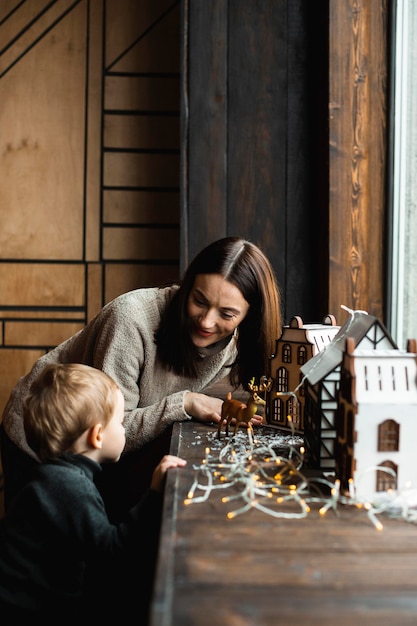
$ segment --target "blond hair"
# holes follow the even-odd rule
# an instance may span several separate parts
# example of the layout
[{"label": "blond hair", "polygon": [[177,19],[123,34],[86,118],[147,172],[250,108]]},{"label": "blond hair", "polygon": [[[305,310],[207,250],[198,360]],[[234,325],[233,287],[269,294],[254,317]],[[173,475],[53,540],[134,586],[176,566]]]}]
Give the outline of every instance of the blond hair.
[{"label": "blond hair", "polygon": [[23,419],[25,432],[28,443],[42,461],[52,460],[66,452],[70,452],[76,440],[90,427],[100,422],[105,427],[113,415],[116,402],[116,391],[118,387],[114,380],[102,371],[83,364],[70,363],[70,364],[48,364],[33,382],[24,403]]}]

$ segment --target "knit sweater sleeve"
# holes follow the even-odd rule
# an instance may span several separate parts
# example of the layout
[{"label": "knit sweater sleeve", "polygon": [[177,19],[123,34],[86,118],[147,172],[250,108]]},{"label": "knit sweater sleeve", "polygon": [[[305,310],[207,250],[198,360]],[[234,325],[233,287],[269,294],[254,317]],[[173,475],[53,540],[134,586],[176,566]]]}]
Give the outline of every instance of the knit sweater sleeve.
[{"label": "knit sweater sleeve", "polygon": [[84,329],[39,359],[28,374],[21,378],[13,391],[3,414],[3,424],[9,437],[22,449],[34,456],[25,439],[22,416],[24,399],[34,378],[48,362],[76,362],[88,364],[109,374],[119,386],[125,398],[125,415],[126,443],[125,452],[138,448],[157,437],[174,422],[192,419],[184,410],[184,396],[187,391],[199,392],[229,373],[231,364],[236,357],[236,347],[233,341],[223,349],[203,359],[199,366],[199,376],[195,379],[178,376],[164,368],[158,358],[154,335],[159,325],[162,312],[177,287],[169,287],[163,289],[155,288],[135,290],[122,295],[106,305]]},{"label": "knit sweater sleeve", "polygon": [[140,290],[137,295],[138,301],[133,294],[118,299],[103,313],[97,338],[94,359],[94,364],[114,378],[124,395],[125,401],[125,417],[126,443],[125,452],[137,448],[154,439],[170,425],[177,421],[191,420],[184,408],[184,396],[187,391],[199,391],[219,378],[225,376],[224,360],[230,361],[230,355],[217,356],[213,359],[207,359],[201,369],[201,375],[196,381],[176,375],[162,367],[157,355],[154,333],[159,324],[161,307],[165,306],[167,295],[153,290]]}]

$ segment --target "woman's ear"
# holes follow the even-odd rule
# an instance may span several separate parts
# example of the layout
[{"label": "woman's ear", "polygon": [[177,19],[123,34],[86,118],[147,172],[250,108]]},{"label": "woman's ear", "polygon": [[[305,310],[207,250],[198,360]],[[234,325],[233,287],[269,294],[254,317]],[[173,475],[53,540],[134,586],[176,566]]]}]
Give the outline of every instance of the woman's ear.
[{"label": "woman's ear", "polygon": [[101,423],[93,425],[89,430],[87,440],[89,445],[96,449],[101,449],[103,444],[103,439],[102,435],[103,431],[103,427]]}]

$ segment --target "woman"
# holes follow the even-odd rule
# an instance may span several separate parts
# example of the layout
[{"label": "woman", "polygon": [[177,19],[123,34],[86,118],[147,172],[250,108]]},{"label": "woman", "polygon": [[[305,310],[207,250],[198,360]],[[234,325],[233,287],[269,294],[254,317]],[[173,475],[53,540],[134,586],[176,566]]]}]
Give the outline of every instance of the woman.
[{"label": "woman", "polygon": [[[154,459],[152,442],[160,441],[166,446],[168,428],[175,422],[193,419],[209,423],[220,422],[222,399],[203,394],[204,389],[227,375],[234,389],[241,385],[246,388],[252,378],[258,379],[268,372],[269,360],[281,331],[280,295],[275,276],[269,261],[256,245],[239,237],[227,237],[214,242],[201,251],[190,264],[180,284],[160,288],[138,289],[122,295],[106,305],[86,327],[38,360],[28,374],[20,379],[13,391],[3,414],[1,443],[5,485],[5,508],[18,488],[27,481],[27,469],[38,461],[25,440],[22,417],[24,400],[32,381],[46,364],[76,362],[92,366],[105,372],[115,380],[125,397],[125,412],[126,446],[121,461],[103,474],[101,488],[105,501],[117,516],[137,498],[140,486],[134,480],[135,494],[129,494],[129,482],[126,478],[138,460],[147,464],[152,473],[155,461],[167,450],[157,449]],[[122,502],[113,502],[118,495]],[[255,415],[253,424],[260,423]]]}]

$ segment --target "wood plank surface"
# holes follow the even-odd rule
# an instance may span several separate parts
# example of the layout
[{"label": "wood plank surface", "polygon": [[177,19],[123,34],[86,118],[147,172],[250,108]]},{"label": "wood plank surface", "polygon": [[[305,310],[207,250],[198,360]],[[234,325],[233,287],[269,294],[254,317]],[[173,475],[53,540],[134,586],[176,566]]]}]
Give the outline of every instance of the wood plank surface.
[{"label": "wood plank surface", "polygon": [[[188,459],[187,467],[169,472],[166,488],[159,557],[150,621],[151,626],[175,626],[179,624],[198,626],[255,626],[289,624],[316,625],[355,624],[398,626],[417,623],[417,526],[408,522],[382,517],[383,531],[378,531],[363,510],[339,504],[336,513],[331,510],[323,517],[313,507],[306,517],[299,519],[275,518],[254,508],[229,520],[226,514],[242,505],[238,500],[227,503],[221,501],[227,489],[213,491],[206,501],[185,505],[184,501],[193,482],[195,467],[200,466],[208,448],[213,456],[228,442],[225,437],[218,443],[216,427],[192,422],[174,424],[170,452]],[[255,430],[255,436],[280,436],[278,429],[263,426]]]}]

